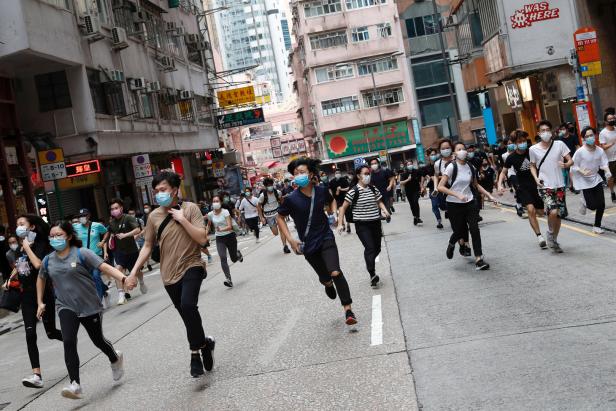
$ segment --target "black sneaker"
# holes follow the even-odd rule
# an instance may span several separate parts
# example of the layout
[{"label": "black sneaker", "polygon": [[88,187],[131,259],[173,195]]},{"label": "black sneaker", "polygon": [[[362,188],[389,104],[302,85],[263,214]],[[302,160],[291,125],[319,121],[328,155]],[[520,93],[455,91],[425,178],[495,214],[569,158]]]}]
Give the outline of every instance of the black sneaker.
[{"label": "black sneaker", "polygon": [[416,227],[418,223],[417,221],[417,218],[414,218],[413,223]]},{"label": "black sneaker", "polygon": [[286,254],[292,253],[291,252],[288,246],[286,244],[283,248],[283,252]]},{"label": "black sneaker", "polygon": [[206,371],[212,371],[214,364],[213,352],[215,348],[215,341],[213,337],[209,336],[206,339],[206,345],[201,349],[201,353],[203,360],[203,365]]},{"label": "black sneaker", "polygon": [[345,314],[346,320],[347,321],[345,321],[347,325],[353,325],[357,324],[357,320],[354,313],[350,310],[347,310]]},{"label": "black sneaker", "polygon": [[444,214],[445,219],[448,219],[449,217],[448,213],[446,210]]},{"label": "black sneaker", "polygon": [[242,255],[241,251],[237,250],[237,254],[238,260],[239,262],[243,262],[243,253]]},{"label": "black sneaker", "polygon": [[227,287],[232,288],[233,286],[233,284],[231,280],[226,280],[222,283]]},{"label": "black sneaker", "polygon": [[423,224],[423,220],[422,222],[421,218],[417,218],[417,224],[418,226],[422,226]]},{"label": "black sneaker", "polygon": [[444,227],[442,223],[440,222],[438,222],[437,227],[436,225],[437,229],[443,229]]},{"label": "black sneaker", "polygon": [[447,250],[446,251],[446,255],[448,259],[452,259],[454,254],[455,246],[454,244],[448,244]]},{"label": "black sneaker", "polygon": [[616,203],[616,193],[612,192],[611,193],[611,199],[612,203]]},{"label": "black sneaker", "polygon": [[392,204],[391,209],[392,213],[395,213],[396,212],[394,207]]},{"label": "black sneaker", "polygon": [[347,233],[351,233],[351,228],[350,224],[347,224],[347,230],[346,228]]},{"label": "black sneaker", "polygon": [[191,353],[190,369],[191,376],[195,378],[200,376],[204,374],[203,361],[202,363],[201,355],[198,353]]},{"label": "black sneaker", "polygon": [[477,272],[478,271],[483,270],[488,270],[490,267],[482,258],[475,263]]},{"label": "black sneaker", "polygon": [[132,298],[130,293],[126,293],[125,291],[125,296],[126,300],[128,300]]},{"label": "black sneaker", "polygon": [[386,222],[389,223],[391,222],[391,216],[389,216],[386,218]]},{"label": "black sneaker", "polygon": [[482,222],[483,221],[483,217],[482,216],[478,216],[478,222]]},{"label": "black sneaker", "polygon": [[335,288],[332,284],[331,286],[325,286],[325,291],[328,297],[333,300],[336,299],[337,295],[337,293]]},{"label": "black sneaker", "polygon": [[524,211],[523,207],[517,206],[516,207],[516,211],[517,215],[521,218],[523,215]]},{"label": "black sneaker", "polygon": [[461,244],[459,247],[459,253],[464,257],[470,257],[471,255],[471,250],[468,246]]},{"label": "black sneaker", "polygon": [[148,264],[148,271],[152,271],[152,265],[150,264]]},{"label": "black sneaker", "polygon": [[380,278],[377,274],[371,276],[371,285],[373,288],[377,287],[380,280]]}]

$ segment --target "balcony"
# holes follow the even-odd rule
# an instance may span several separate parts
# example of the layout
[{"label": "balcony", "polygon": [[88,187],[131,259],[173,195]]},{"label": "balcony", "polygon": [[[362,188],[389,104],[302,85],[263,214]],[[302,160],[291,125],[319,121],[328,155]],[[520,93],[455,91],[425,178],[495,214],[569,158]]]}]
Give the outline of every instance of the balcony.
[{"label": "balcony", "polygon": [[411,56],[418,55],[425,53],[441,51],[439,36],[438,34],[433,34],[431,35],[421,36],[408,39],[409,51]]}]

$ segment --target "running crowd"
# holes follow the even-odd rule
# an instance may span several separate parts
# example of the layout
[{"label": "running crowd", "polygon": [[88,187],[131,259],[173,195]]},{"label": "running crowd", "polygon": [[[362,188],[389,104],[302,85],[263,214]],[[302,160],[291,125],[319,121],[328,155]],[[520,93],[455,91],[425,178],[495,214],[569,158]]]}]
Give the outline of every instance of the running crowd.
[{"label": "running crowd", "polygon": [[[616,172],[616,114],[608,111],[601,134],[590,126],[578,133],[570,123],[554,129],[548,120],[539,122],[534,142],[524,130],[515,130],[495,148],[489,149],[443,139],[427,151],[428,160],[423,165],[410,161],[394,172],[375,158],[361,164],[348,177],[338,170],[331,180],[320,170],[320,160],[298,157],[288,165],[289,178],[280,183],[265,177],[257,195],[250,187],[236,200],[224,192],[214,196],[209,204],[183,201],[180,194],[181,176],[170,171],[162,171],[152,179],[157,206],[145,205],[142,215],[127,209],[119,198],[109,203],[109,223],[93,222],[90,211],[82,208],[74,220],[48,224],[37,215],[24,215],[17,218],[15,234],[0,226],[0,272],[4,275],[1,307],[22,312],[32,374],[21,381],[26,387],[44,387],[37,343],[36,321],[41,320],[48,338],[62,342],[70,383],[60,391],[64,397],[76,399],[82,396],[77,345],[78,328],[83,325],[93,343],[107,356],[115,382],[124,376],[123,355],[105,338],[102,327],[103,309],[110,304],[110,281],[115,281],[118,304],[125,304],[134,288],[145,294],[148,290],[143,279],[143,270],[159,262],[162,282],[186,329],[190,359],[190,374],[196,378],[213,369],[216,340],[205,334],[198,305],[200,287],[207,275],[206,262],[211,264],[210,237],[215,241],[226,287],[234,287],[229,262],[243,262],[237,238],[252,230],[257,241],[264,226],[281,239],[283,253],[302,255],[315,272],[327,297],[341,302],[345,323],[352,327],[358,321],[352,309],[351,291],[340,262],[334,231],[351,233],[351,223],[362,245],[370,287],[379,287],[380,281],[375,262],[381,251],[383,221],[390,222],[396,201],[408,199],[415,227],[423,224],[418,199],[429,195],[437,229],[444,229],[444,219],[448,219],[452,229],[444,254],[451,260],[457,247],[464,258],[474,253],[476,270],[490,269],[484,258],[479,224],[485,199],[497,203],[494,193],[502,194],[507,186],[515,195],[519,216],[525,213],[540,248],[562,253],[558,238],[562,218],[567,217],[566,190],[582,194],[582,214],[587,209],[596,210],[594,231],[602,234],[601,221],[605,207],[604,186],[609,186],[612,202],[616,202],[612,174]],[[549,226],[544,237],[536,217],[546,214]],[[296,233],[289,226],[292,219]]]}]

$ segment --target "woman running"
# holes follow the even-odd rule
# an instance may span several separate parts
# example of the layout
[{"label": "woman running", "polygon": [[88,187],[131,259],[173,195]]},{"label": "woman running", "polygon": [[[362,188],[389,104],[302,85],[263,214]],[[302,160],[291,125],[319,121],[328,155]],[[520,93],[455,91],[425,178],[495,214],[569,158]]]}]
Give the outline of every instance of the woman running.
[{"label": "woman running", "polygon": [[45,257],[42,261],[36,286],[38,306],[37,315],[40,319],[55,308],[48,306],[44,298],[47,285],[52,282],[54,290],[64,345],[64,357],[70,380],[70,384],[62,389],[61,395],[67,398],[80,399],[82,392],[79,373],[80,363],[77,348],[77,336],[80,325],[85,328],[91,340],[108,358],[111,364],[112,377],[115,382],[123,376],[123,354],[115,350],[110,342],[104,337],[102,327],[102,315],[103,307],[97,293],[92,271],[99,270],[104,274],[117,280],[124,286],[126,278],[123,273],[103,261],[103,259],[87,248],[82,248],[82,243],[78,238],[71,223],[64,221],[52,226],[49,236],[49,242],[55,251]]},{"label": "woman running", "polygon": [[[13,252],[15,258],[13,263],[22,289],[21,298],[21,308],[25,331],[27,348],[33,374],[23,379],[22,384],[27,387],[34,388],[44,388],[41,372],[36,330],[37,318],[37,274],[41,266],[42,259],[51,251],[48,241],[49,227],[40,217],[33,215],[23,215],[17,219],[16,234],[21,242],[21,246]],[[48,338],[62,341],[62,334],[56,327],[53,290],[50,284],[42,290],[41,298],[51,308],[41,319]]]},{"label": "woman running", "polygon": [[206,237],[210,233],[210,224],[215,232],[217,251],[221,262],[221,266],[226,278],[223,284],[230,288],[234,287],[231,277],[229,265],[227,259],[227,250],[233,264],[237,261],[243,262],[243,257],[238,248],[237,238],[233,228],[233,224],[231,216],[228,210],[222,208],[221,196],[217,195],[212,198],[212,207],[213,211],[209,212],[207,216],[210,223],[206,228]]},{"label": "woman running", "polygon": [[[371,169],[365,164],[356,169],[354,178],[352,184],[353,188],[347,192],[343,205],[339,211],[339,215],[343,215],[350,206],[357,234],[364,247],[364,256],[367,270],[370,276],[372,287],[377,287],[380,280],[379,276],[375,273],[375,260],[381,251],[381,243],[382,233],[381,216],[387,217],[389,214],[385,205],[382,200],[382,196],[378,190],[370,184]],[[344,232],[344,224],[340,224],[341,219],[337,221],[340,232]]]},{"label": "woman running", "polygon": [[492,201],[496,202],[493,196],[478,184],[476,170],[466,162],[467,152],[463,143],[459,142],[454,145],[455,162],[450,163],[446,168],[439,182],[438,191],[447,195],[447,208],[453,232],[450,238],[446,253],[448,259],[452,259],[456,243],[470,232],[476,263],[476,270],[487,270],[490,266],[483,260],[480,231],[478,224],[479,211],[472,192],[473,187]]}]

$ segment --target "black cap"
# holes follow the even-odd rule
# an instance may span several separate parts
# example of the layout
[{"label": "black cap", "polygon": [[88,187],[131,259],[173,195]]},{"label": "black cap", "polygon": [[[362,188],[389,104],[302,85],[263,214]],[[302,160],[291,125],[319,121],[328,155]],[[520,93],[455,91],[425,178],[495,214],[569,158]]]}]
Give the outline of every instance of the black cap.
[{"label": "black cap", "polygon": [[79,210],[79,215],[82,216],[90,215],[90,211],[88,209],[84,208],[83,208]]}]

